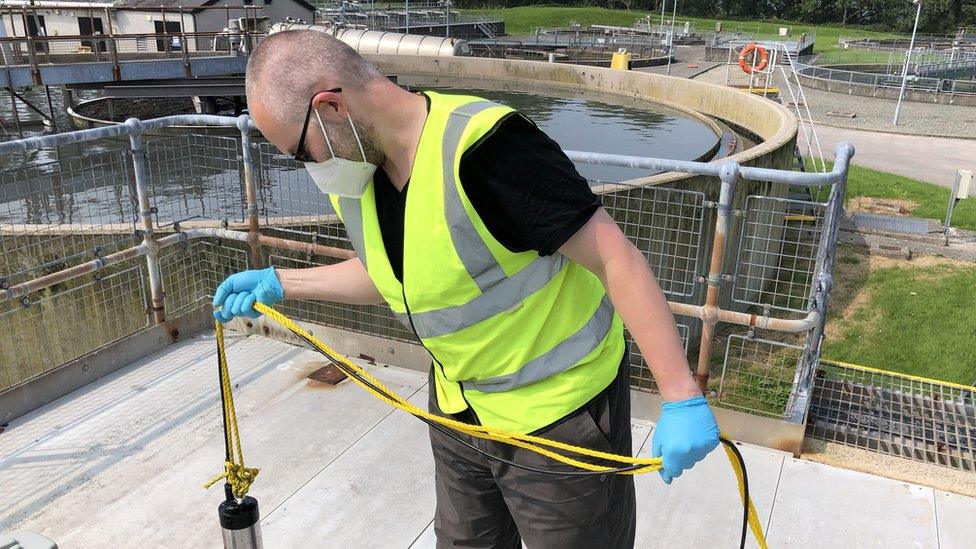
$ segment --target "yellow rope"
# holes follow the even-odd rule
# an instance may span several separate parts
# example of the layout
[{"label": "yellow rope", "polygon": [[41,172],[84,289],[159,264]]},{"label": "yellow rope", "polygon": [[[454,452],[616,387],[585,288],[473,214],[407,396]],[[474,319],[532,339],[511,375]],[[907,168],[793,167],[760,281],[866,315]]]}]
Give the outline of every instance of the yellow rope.
[{"label": "yellow rope", "polygon": [[230,459],[225,462],[224,472],[215,476],[204,484],[204,488],[209,488],[222,479],[231,485],[234,496],[239,499],[245,496],[258,473],[258,469],[245,467],[236,414],[227,364],[224,342],[224,332],[223,325],[216,321],[215,326],[218,354],[218,365],[221,385],[225,431],[225,443]]},{"label": "yellow rope", "polygon": [[[559,462],[585,470],[600,472],[617,468],[587,462],[553,451],[558,450],[626,465],[640,465],[635,469],[619,473],[632,475],[657,471],[662,467],[662,458],[642,458],[609,453],[530,435],[511,432],[487,426],[468,424],[434,414],[419,408],[387,388],[376,378],[318,339],[311,333],[277,311],[260,303],[254,303],[254,309],[307,341],[321,352],[355,372],[358,376],[347,376],[355,383],[378,399],[403,411],[473,437],[501,442],[533,451]],[[232,431],[239,463],[227,462],[225,472],[209,482],[208,486],[225,477],[234,487],[234,496],[243,497],[258,471],[244,467],[232,398],[230,398],[230,382],[227,374],[223,343],[223,326],[217,322],[218,351],[221,363],[221,381],[229,404],[225,408],[228,428],[227,439],[230,444]],[[761,549],[766,549],[765,538],[754,506],[751,499],[743,504],[748,505],[748,523]],[[743,473],[732,450],[725,448],[738,482],[740,494],[744,499],[744,482]]]},{"label": "yellow rope", "polygon": [[751,497],[746,501],[745,492],[744,475],[741,466],[732,449],[723,444],[722,446],[731,464],[736,477],[739,489],[740,499],[743,499],[743,504],[748,506],[748,522],[751,530],[760,548],[761,549],[767,549],[766,542],[760,521]]}]

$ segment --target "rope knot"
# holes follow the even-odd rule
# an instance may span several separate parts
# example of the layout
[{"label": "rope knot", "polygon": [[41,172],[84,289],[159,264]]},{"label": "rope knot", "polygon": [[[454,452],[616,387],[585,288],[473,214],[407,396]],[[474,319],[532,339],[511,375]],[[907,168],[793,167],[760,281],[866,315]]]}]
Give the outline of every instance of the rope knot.
[{"label": "rope knot", "polygon": [[246,467],[242,464],[233,463],[229,461],[225,463],[225,468],[224,472],[214,477],[204,484],[204,488],[209,488],[222,479],[231,485],[234,496],[239,499],[244,498],[259,472],[257,468]]}]

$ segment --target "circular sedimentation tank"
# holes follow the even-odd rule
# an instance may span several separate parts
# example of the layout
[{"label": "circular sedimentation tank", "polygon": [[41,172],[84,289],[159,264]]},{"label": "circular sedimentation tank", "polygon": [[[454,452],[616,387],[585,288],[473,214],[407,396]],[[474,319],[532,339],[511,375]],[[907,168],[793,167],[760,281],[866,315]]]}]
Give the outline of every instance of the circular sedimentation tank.
[{"label": "circular sedimentation tank", "polygon": [[[367,55],[385,74],[395,75],[400,84],[412,87],[439,87],[490,90],[507,94],[531,94],[541,101],[574,99],[662,115],[665,123],[649,124],[659,146],[645,146],[638,140],[618,139],[611,141],[588,129],[603,124],[598,112],[579,121],[584,127],[574,129],[568,143],[561,142],[557,123],[552,136],[566,148],[634,155],[712,161],[725,158],[747,165],[786,169],[793,166],[798,124],[796,117],[780,104],[730,88],[692,80],[636,71],[623,71],[584,66],[515,60],[462,57],[439,58],[415,56]],[[599,176],[595,178],[634,184],[656,184],[704,178],[675,173],[645,174],[629,171],[623,179]],[[709,151],[702,140],[719,140],[719,145],[711,156],[696,151]],[[614,124],[618,129],[641,124],[639,117]],[[709,128],[711,134],[699,133],[702,128]],[[684,125],[685,129],[677,130],[676,125]],[[689,142],[681,141],[691,135]]]},{"label": "circular sedimentation tank", "polygon": [[[727,157],[751,165],[786,168],[792,165],[797,126],[796,118],[782,105],[729,88],[655,74],[572,65],[512,60],[462,57],[434,57],[376,54],[367,56],[386,74],[395,76],[400,84],[413,89],[440,89],[448,92],[473,94],[506,103],[525,112],[566,149],[689,160],[712,161]],[[171,98],[132,101],[116,100],[113,111],[117,121],[133,116],[142,117],[172,115],[192,108],[188,97],[181,106]],[[579,166],[584,175],[594,181],[661,183],[682,177],[677,174],[655,174],[624,168]],[[72,113],[77,124],[87,126],[107,124],[104,99],[78,104]]]}]

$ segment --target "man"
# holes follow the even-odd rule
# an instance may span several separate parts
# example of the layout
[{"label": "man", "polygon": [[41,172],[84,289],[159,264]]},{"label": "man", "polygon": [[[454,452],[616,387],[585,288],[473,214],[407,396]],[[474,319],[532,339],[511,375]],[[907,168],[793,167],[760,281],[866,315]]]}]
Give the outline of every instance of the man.
[{"label": "man", "polygon": [[[357,304],[387,303],[432,354],[430,409],[462,421],[538,435],[605,451],[631,455],[628,360],[623,331],[626,325],[648,361],[665,402],[651,445],[654,456],[663,456],[662,478],[669,483],[718,445],[718,429],[710,409],[693,381],[669,307],[642,254],[628,241],[559,147],[529,120],[507,107],[478,98],[429,92],[417,95],[398,88],[348,46],[317,31],[291,31],[270,35],[253,53],[247,66],[247,100],[255,124],[276,147],[304,162],[314,183],[327,193],[344,223],[359,258],[317,268],[249,271],[228,277],[214,293],[215,316],[224,322],[237,315],[255,316],[254,301],[271,304],[283,299],[315,299]],[[635,531],[635,494],[631,475],[572,475],[570,469],[538,454],[496,443],[468,439],[473,448],[432,429],[437,502],[435,528],[439,547],[520,547],[633,547]]]}]

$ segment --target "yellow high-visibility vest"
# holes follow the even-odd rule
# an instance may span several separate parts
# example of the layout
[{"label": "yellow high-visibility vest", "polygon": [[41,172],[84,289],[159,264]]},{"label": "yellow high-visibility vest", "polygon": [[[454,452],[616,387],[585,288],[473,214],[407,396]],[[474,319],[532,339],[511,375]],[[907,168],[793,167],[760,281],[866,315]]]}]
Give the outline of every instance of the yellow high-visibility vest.
[{"label": "yellow high-visibility vest", "polygon": [[462,154],[490,132],[512,108],[479,98],[426,92],[431,106],[418,146],[406,200],[403,242],[403,284],[396,278],[386,253],[378,220],[373,182],[360,199],[330,197],[368,274],[397,317],[416,333],[433,358],[438,405],[446,413],[457,413],[470,407],[482,424],[523,433],[532,432],[559,419],[592,399],[614,379],[624,352],[623,326],[597,276],[558,253],[543,257],[532,251],[512,253],[492,236],[466,196],[458,176]]}]

